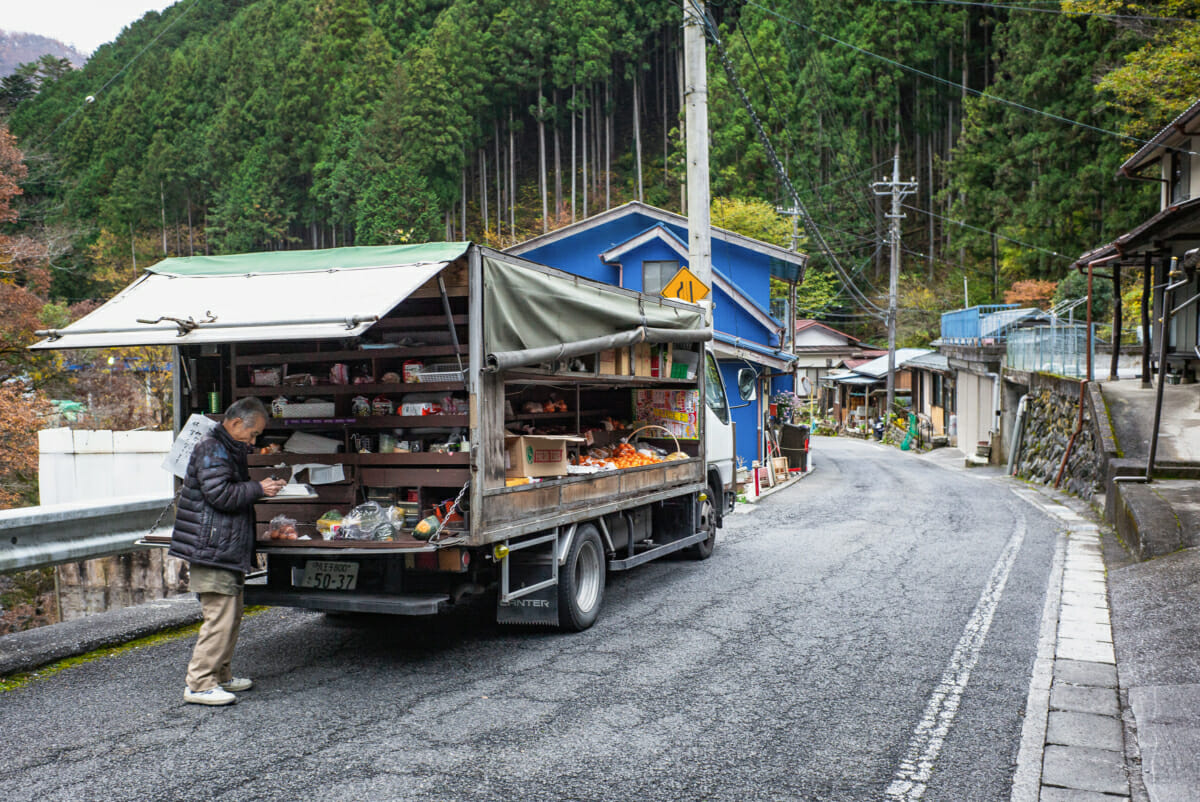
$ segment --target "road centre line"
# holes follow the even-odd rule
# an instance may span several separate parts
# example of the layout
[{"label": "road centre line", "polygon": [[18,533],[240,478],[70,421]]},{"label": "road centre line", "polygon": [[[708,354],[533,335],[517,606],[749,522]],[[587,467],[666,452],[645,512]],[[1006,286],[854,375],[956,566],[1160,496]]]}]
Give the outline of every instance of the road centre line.
[{"label": "road centre line", "polygon": [[903,759],[885,793],[885,799],[897,802],[915,802],[923,797],[931,774],[958,711],[961,699],[980,654],[1015,560],[1025,537],[1026,525],[1024,516],[1018,513],[1013,532],[995,564],[938,685],[930,696],[922,718],[914,730]]}]

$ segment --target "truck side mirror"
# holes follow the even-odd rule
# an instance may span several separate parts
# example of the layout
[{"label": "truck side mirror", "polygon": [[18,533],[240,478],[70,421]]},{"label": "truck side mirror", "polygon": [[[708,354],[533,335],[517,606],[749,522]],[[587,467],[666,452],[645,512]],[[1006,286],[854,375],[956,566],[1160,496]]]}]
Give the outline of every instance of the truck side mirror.
[{"label": "truck side mirror", "polygon": [[756,390],[757,372],[751,368],[743,368],[738,371],[737,380],[739,394],[742,400],[747,402],[755,400],[756,396]]}]

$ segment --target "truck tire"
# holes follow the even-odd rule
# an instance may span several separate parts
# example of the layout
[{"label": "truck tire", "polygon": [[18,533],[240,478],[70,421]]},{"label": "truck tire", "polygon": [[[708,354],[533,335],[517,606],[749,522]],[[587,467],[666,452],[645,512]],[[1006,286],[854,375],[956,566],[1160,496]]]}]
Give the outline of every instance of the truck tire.
[{"label": "truck tire", "polygon": [[709,535],[706,539],[688,548],[686,553],[691,557],[698,560],[708,559],[712,554],[715,547],[717,532],[716,516],[711,489],[707,498],[700,503],[698,518],[700,529],[708,531]]},{"label": "truck tire", "polygon": [[558,602],[559,628],[569,631],[578,632],[589,628],[596,620],[602,605],[605,587],[606,558],[599,534],[594,525],[585,523],[577,530],[564,564],[560,567],[558,589]]}]

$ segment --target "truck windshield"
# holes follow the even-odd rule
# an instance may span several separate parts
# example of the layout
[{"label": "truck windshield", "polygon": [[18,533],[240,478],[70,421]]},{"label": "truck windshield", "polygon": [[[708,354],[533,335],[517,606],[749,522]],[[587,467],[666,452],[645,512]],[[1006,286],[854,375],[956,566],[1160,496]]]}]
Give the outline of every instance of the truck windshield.
[{"label": "truck windshield", "polygon": [[705,392],[707,405],[724,425],[729,423],[729,410],[724,385],[715,360],[711,354],[705,353],[706,361]]}]

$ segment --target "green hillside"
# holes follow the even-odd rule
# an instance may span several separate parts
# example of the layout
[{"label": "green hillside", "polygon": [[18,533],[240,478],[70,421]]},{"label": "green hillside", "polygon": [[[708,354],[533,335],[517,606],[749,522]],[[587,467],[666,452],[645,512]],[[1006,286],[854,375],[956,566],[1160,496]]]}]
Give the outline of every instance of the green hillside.
[{"label": "green hillside", "polygon": [[[680,211],[684,144],[681,137],[681,4],[674,0],[184,0],[160,14],[149,13],[79,69],[42,80],[35,93],[0,97],[30,170],[20,208],[25,226],[59,226],[73,237],[73,247],[56,260],[51,295],[72,302],[104,293],[162,255],[467,238],[504,245],[635,198]],[[903,222],[909,338],[919,339],[942,304],[961,303],[964,275],[973,302],[986,302],[1018,278],[1058,279],[1073,257],[1136,224],[1154,204],[1155,186],[1114,181],[1115,168],[1138,144],[1116,133],[1155,125],[1189,101],[1186,86],[1142,104],[1124,76],[1097,87],[1159,33],[1099,16],[1033,13],[1008,5],[812,0],[709,0],[728,60],[812,216],[864,294],[877,298],[886,287],[883,204],[871,193],[899,141],[903,175],[921,183]],[[792,205],[722,64],[721,50],[709,46],[712,194]],[[865,332],[872,324],[817,254],[804,311]]]}]

